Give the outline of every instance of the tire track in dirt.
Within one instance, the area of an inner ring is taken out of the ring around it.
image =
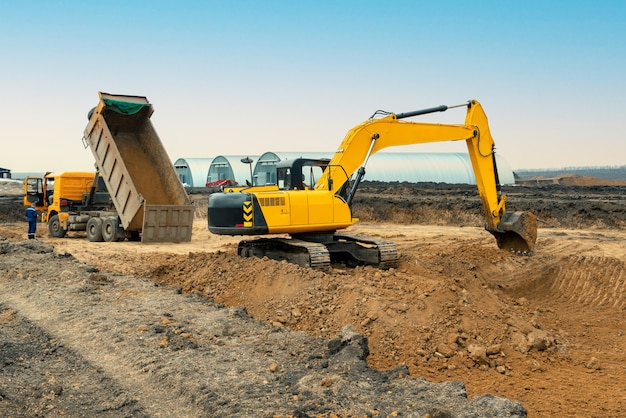
[[[621,233],[606,231],[550,230],[540,230],[541,237],[538,241],[536,255],[530,258],[525,267],[516,271],[508,271],[501,285],[513,296],[539,299],[546,303],[559,303],[624,310],[626,306],[626,268],[624,262],[626,258],[626,248]]]
[[[554,275],[550,291],[553,295],[568,302],[582,305],[599,306],[605,306],[622,311],[626,305],[625,293],[626,282],[624,275],[624,264],[618,259],[607,257],[571,256],[561,261]]]
[[[23,317],[39,326],[58,340],[63,341],[64,345],[77,353],[88,362],[104,372],[106,376],[121,385],[127,393],[123,403],[127,403],[137,401],[150,416],[200,416],[201,412],[188,403],[182,402],[176,394],[165,388],[157,391],[141,389],[155,387],[152,375],[137,367],[137,359],[120,357],[120,341],[125,333],[123,328],[124,322],[121,318],[112,326],[105,328],[96,326],[97,317],[110,316],[96,308],[91,309],[79,298],[72,298],[72,294],[76,295],[76,290],[60,283],[56,291],[51,291],[44,286],[36,286],[33,290],[5,283],[3,287],[3,303],[20,313]],[[137,357],[144,357],[144,364],[150,364],[150,354],[141,351]],[[145,283],[145,287],[153,284]],[[46,303],[42,306],[44,299]]]
[[[502,283],[507,292],[515,297],[524,297],[537,300],[550,305],[558,304],[568,306],[604,308],[623,312],[626,308],[626,268],[623,261],[618,258],[594,255],[567,255],[536,263],[520,271],[509,273],[506,279]],[[557,253],[569,247],[564,244],[552,245],[552,252],[556,249]]]

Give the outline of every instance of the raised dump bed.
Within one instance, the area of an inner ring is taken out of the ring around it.
[[[150,120],[154,109],[146,97],[136,96],[116,95],[99,92],[100,102],[90,113],[88,124],[84,132],[84,142],[92,151],[98,168],[110,194],[124,230],[141,232],[141,242],[185,242],[191,240],[194,208],[190,201],[167,153]]]

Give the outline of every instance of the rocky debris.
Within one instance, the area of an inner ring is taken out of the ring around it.
[[[6,239],[7,238],[0,237],[0,254],[5,254],[15,252],[23,252],[45,254],[54,252],[54,247],[49,244],[35,239],[31,240],[25,240],[21,242],[12,242]]]
[[[587,363],[585,365],[586,368],[593,370],[601,370],[602,368],[601,363],[599,359],[595,357],[591,357]]]
[[[0,407],[17,414],[42,414],[50,411],[71,416],[86,414],[148,416],[163,406],[161,413],[181,416],[199,414],[253,416],[427,416],[472,417],[497,416],[524,417],[527,411],[519,403],[489,395],[469,399],[463,382],[430,383],[423,379],[409,377],[407,366],[385,371],[374,370],[366,362],[369,353],[368,338],[346,326],[337,337],[328,341],[255,320],[244,309],[226,308],[195,294],[182,295],[175,289],[132,277],[102,274],[70,257],[56,256],[42,244],[3,242],[0,288],[0,318],[3,322],[0,350]],[[43,319],[34,309],[47,312]]]

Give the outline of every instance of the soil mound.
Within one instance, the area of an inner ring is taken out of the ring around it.
[[[337,336],[329,341],[258,321],[241,308],[226,308],[194,294],[183,295],[171,287],[155,286],[151,280],[102,273],[67,256],[58,256],[48,244],[14,243],[3,241],[0,316],[2,342],[0,352],[3,363],[0,375],[11,379],[0,379],[0,408],[10,416],[44,415],[53,410],[59,415],[150,416],[355,416],[382,415],[479,417],[490,416],[525,417],[527,412],[519,403],[487,395],[468,400],[464,383],[454,382],[437,384],[409,377],[408,368],[398,367],[388,371],[376,371],[365,362],[369,354],[368,340],[348,325]]]

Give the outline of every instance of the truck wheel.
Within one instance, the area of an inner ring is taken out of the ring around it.
[[[98,217],[93,217],[88,220],[86,228],[87,236],[90,242],[101,242],[104,240],[103,237],[102,227],[103,223],[102,219]]]
[[[48,226],[49,232],[52,237],[58,238],[62,238],[65,236],[66,232],[63,228],[59,219],[58,215],[54,215],[49,219],[48,224]]]
[[[104,241],[109,242],[114,242],[118,240],[118,222],[117,218],[113,217],[109,217],[104,219],[103,224],[101,230]]]

